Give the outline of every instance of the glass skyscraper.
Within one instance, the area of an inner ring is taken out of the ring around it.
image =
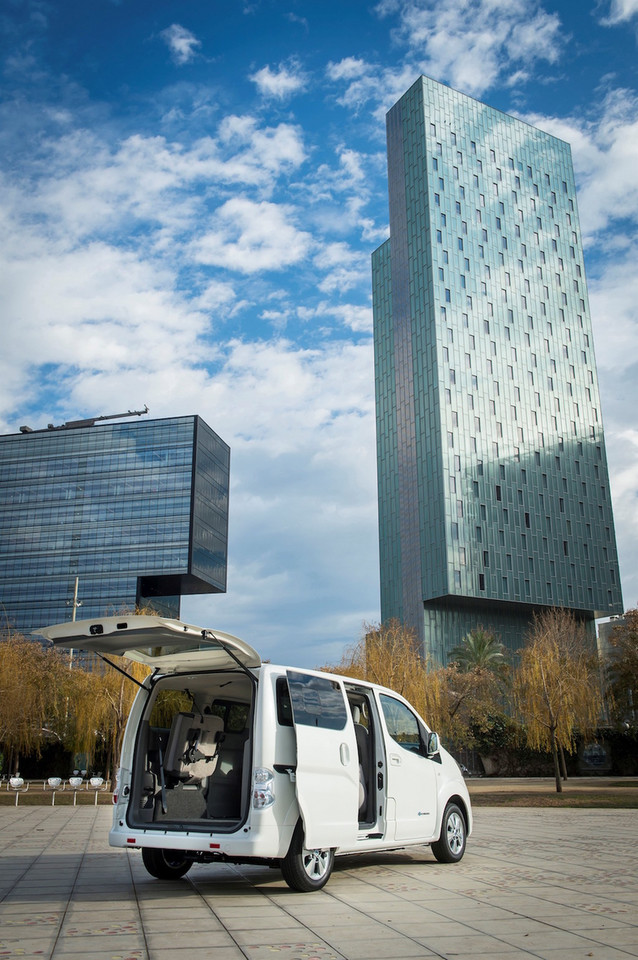
[[[72,618],[76,578],[82,618],[104,615],[146,604],[168,616],[179,616],[181,594],[224,592],[226,587],[228,515],[229,448],[198,415],[171,419],[67,426],[0,436],[0,633],[8,627],[24,632]]]
[[[553,606],[569,608],[593,630],[595,618],[623,612],[617,554],[570,145],[547,133],[422,76],[387,114],[390,238],[373,255],[373,275],[382,620],[395,617],[414,627],[426,653],[440,663],[469,630],[479,625],[493,629],[512,650],[519,648],[534,612]]]

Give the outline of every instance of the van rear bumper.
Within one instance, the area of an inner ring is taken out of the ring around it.
[[[135,849],[144,847],[184,851],[203,854],[212,859],[221,858],[229,858],[249,861],[255,859],[282,859],[289,849],[295,824],[288,825],[266,824],[261,823],[258,830],[253,830],[246,824],[235,834],[206,833],[188,833],[176,830],[135,828],[117,825],[112,828],[109,834],[109,844],[114,847]]]

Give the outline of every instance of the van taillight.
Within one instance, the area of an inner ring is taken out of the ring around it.
[[[252,797],[253,807],[258,809],[268,807],[273,804],[275,799],[274,780],[274,775],[272,771],[266,768],[256,768],[253,777],[253,792]]]

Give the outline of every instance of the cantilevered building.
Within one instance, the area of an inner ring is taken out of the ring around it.
[[[101,616],[145,604],[168,616],[179,617],[181,595],[226,591],[228,516],[229,448],[200,417],[188,417],[113,423],[99,422],[115,418],[106,417],[32,431],[24,426],[19,434],[0,436],[0,636],[7,627],[26,633],[45,625],[72,619],[77,585],[82,617]]]
[[[387,114],[390,238],[373,254],[373,267],[382,619],[396,617],[415,627],[426,651],[441,663],[466,632],[480,624],[495,630],[512,650],[519,647],[534,612],[553,606],[569,608],[593,628],[594,618],[623,612],[590,314],[570,149],[564,141],[422,76]]]

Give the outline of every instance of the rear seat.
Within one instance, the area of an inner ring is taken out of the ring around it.
[[[249,734],[248,728],[238,733],[232,732],[225,733],[219,745],[218,761],[214,771],[208,779],[207,798],[207,817],[213,819],[237,819],[241,817],[242,809],[242,788],[245,747]]]

